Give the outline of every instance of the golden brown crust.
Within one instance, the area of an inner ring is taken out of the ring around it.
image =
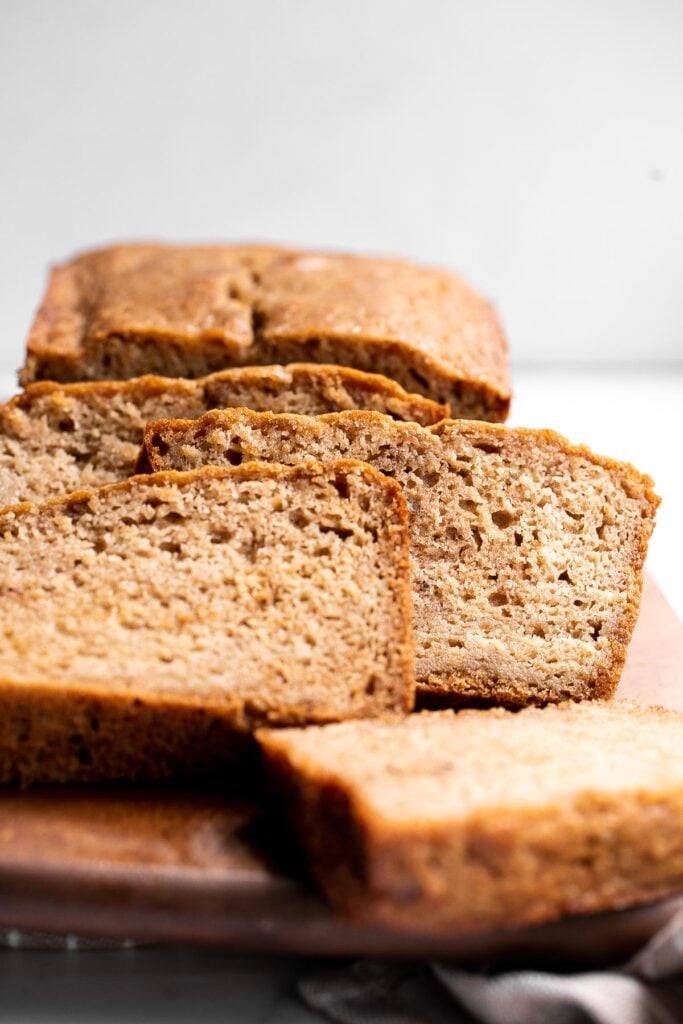
[[[155,371],[170,376],[196,377],[226,366],[302,360],[345,364],[367,371],[379,371],[442,403],[449,402],[457,414],[504,420],[511,400],[506,342],[491,307],[454,274],[395,260],[317,253],[253,246],[195,246],[127,245],[86,253],[53,270],[46,294],[29,335],[26,362],[20,378],[23,385],[39,379],[75,380],[133,376]]]
[[[0,412],[18,410],[29,413],[40,398],[56,394],[85,399],[94,394],[110,397],[129,395],[134,402],[139,396],[169,395],[202,395],[208,412],[214,402],[217,407],[233,406],[233,401],[220,401],[220,397],[230,399],[232,390],[248,391],[252,387],[257,393],[258,402],[253,407],[258,410],[264,409],[265,403],[258,394],[259,390],[269,389],[273,399],[301,390],[320,405],[305,414],[319,414],[353,407],[348,404],[356,397],[358,407],[374,409],[397,418],[417,422],[425,426],[435,424],[449,415],[449,405],[431,400],[421,395],[408,392],[396,382],[382,375],[343,366],[311,363],[292,363],[284,365],[234,367],[192,380],[164,377],[152,374],[124,380],[85,381],[66,383],[51,381],[35,381],[1,407]]]
[[[394,380],[345,367],[316,364],[291,364],[287,366],[253,366],[232,368],[195,380],[149,376],[120,381],[91,381],[67,384],[38,381],[0,407],[0,507],[25,500],[36,501],[84,487],[103,486],[133,473],[146,422],[169,415],[185,418],[197,417],[213,408],[246,408],[313,415],[358,408],[375,410],[396,418],[432,425],[445,415],[448,408],[421,396],[408,394]]]

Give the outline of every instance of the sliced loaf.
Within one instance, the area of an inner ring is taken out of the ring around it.
[[[30,333],[21,383],[50,379],[64,381],[126,378],[152,372],[174,377],[196,377],[230,366],[302,361],[350,366],[387,375],[411,391],[451,405],[453,415],[495,420],[506,418],[510,395],[506,342],[492,308],[475,292],[452,273],[395,260],[304,252],[260,246],[121,245],[84,254],[53,270],[49,286]]]
[[[367,408],[426,424],[435,423],[447,415],[447,407],[417,395],[407,394],[398,384],[377,374],[370,374],[344,367],[310,364],[295,365],[233,368],[194,381],[150,376],[123,381],[103,381],[66,384],[38,382],[0,408],[0,507],[23,501],[38,501],[84,487],[95,487],[126,478],[133,472],[146,421],[165,416],[196,418],[211,408],[244,406],[257,410],[317,414],[346,409]]]
[[[0,512],[0,781],[37,782],[222,775],[239,736],[257,725],[328,721],[410,708],[413,695],[411,619],[406,508],[397,485],[363,464],[342,461],[296,467],[258,465],[138,478],[38,505],[22,504]]]
[[[482,700],[511,706],[608,696],[616,687],[637,614],[642,582],[642,567],[658,501],[648,479],[629,466],[596,456],[550,432],[506,428],[468,421],[446,420],[428,429],[369,412],[338,413],[317,418],[238,411],[212,412],[194,422],[166,421],[149,425],[141,464],[144,469],[192,468],[206,464],[235,464],[255,458],[291,463],[342,456],[366,461],[402,485],[410,512],[416,642],[416,670],[419,687],[428,699],[455,702]]]
[[[633,905],[683,890],[683,715],[617,701],[527,709],[515,714],[501,710],[421,713],[396,722],[362,722],[258,734],[274,779],[285,795],[282,805],[290,814],[320,884],[339,910],[363,921],[414,931],[457,933],[502,928]]]

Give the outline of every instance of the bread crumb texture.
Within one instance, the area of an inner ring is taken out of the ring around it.
[[[397,383],[382,376],[345,367],[310,364],[292,364],[287,366],[243,367],[228,369],[194,381],[150,376],[121,381],[102,381],[67,384],[38,382],[0,408],[0,507],[23,501],[38,501],[85,487],[96,487],[123,479],[133,473],[146,422],[167,416],[193,419],[214,408],[237,407],[312,415],[359,408],[375,410],[397,418],[431,425],[448,415],[448,407],[414,394],[408,394]]]
[[[36,781],[171,775],[184,756],[189,775],[194,762],[204,764],[204,750],[191,750],[190,733],[248,731],[256,724],[327,721],[411,707],[413,683],[406,510],[398,487],[366,466],[345,462],[289,468],[263,465],[143,477],[39,505],[22,505],[0,512],[0,780]],[[142,741],[135,724],[145,718],[149,733]]]
[[[624,907],[658,898],[683,888],[683,715],[618,701],[529,708],[517,713],[501,710],[424,712],[400,721],[372,721],[259,734],[267,762],[324,891],[341,911],[361,920],[416,931],[481,931]]]
[[[642,568],[658,502],[649,479],[628,465],[599,457],[551,432],[514,429],[467,421],[446,420],[428,429],[368,412],[339,413],[317,418],[262,414],[242,410],[209,413],[192,424],[172,421],[149,424],[142,463],[153,469],[185,469],[207,464],[227,465],[259,458],[288,464],[343,455],[365,461],[402,485],[410,515],[417,682],[425,700],[450,702],[487,701],[511,706],[610,696],[616,688],[637,614],[642,584]]]

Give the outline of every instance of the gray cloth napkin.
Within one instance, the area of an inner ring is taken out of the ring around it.
[[[299,992],[306,1004],[339,1024],[470,1024],[474,1021],[484,1024],[683,1024],[683,912],[679,912],[632,960],[623,966],[589,973],[557,974],[534,971],[519,971],[487,975],[467,972],[444,963],[409,965],[393,962],[361,961],[344,968],[318,973],[299,982]]]

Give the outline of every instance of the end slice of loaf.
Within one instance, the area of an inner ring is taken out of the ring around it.
[[[302,361],[343,365],[382,374],[438,402],[450,404],[454,415],[493,420],[505,419],[511,399],[506,341],[491,305],[454,274],[404,261],[246,245],[216,246],[130,245],[87,252],[54,269],[28,339],[26,361],[20,376],[22,386],[37,380],[121,379],[152,372],[172,377],[197,377],[226,367]]]
[[[343,367],[318,364],[293,364],[286,366],[242,367],[230,369],[194,381],[150,376],[123,381],[103,381],[66,384],[43,382],[34,384],[0,408],[0,507],[23,501],[38,501],[85,487],[97,487],[132,475],[147,420],[168,416],[193,419],[216,407],[237,407],[314,415],[355,408],[369,408],[399,418],[431,425],[448,415],[448,408],[419,395],[407,394],[398,384],[384,377]]]
[[[397,722],[362,722],[258,734],[271,771],[322,888],[340,911],[367,922],[414,931],[462,933],[509,927],[630,906],[683,890],[683,715],[622,702],[527,708],[517,714],[501,710],[422,713]]]
[[[317,418],[249,413],[243,410],[210,413],[193,423],[168,421],[149,425],[141,464],[148,469],[186,468],[259,459],[291,464],[341,455],[366,461],[402,485],[410,513],[417,680],[424,697],[433,702],[487,701],[511,706],[610,696],[616,687],[638,611],[642,581],[642,568],[658,502],[649,480],[630,466],[595,455],[550,432],[508,428],[467,421],[446,420],[428,429],[368,412],[339,413]]]
[[[412,703],[412,652],[406,512],[398,486],[365,465],[342,461],[294,467],[259,465],[145,477],[37,505],[20,505],[0,512],[0,781],[40,782],[220,775],[229,760],[232,737],[257,725],[320,722],[408,709]]]

